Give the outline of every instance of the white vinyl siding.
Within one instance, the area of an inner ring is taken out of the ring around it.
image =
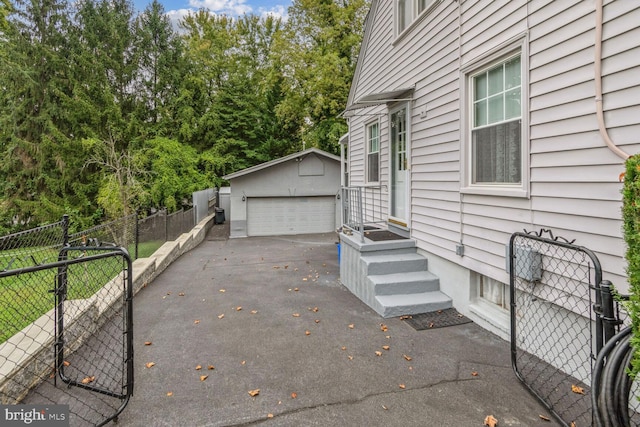
[[[621,184],[617,178],[624,168],[621,160],[606,147],[599,133],[595,114],[594,65],[594,3],[581,1],[515,0],[439,2],[430,5],[427,19],[415,19],[399,38],[395,18],[397,2],[378,0],[372,18],[373,31],[367,37],[366,48],[360,55],[359,72],[350,96],[354,100],[366,95],[415,86],[411,108],[411,193],[411,234],[421,249],[503,283],[509,283],[504,267],[504,247],[513,232],[546,228],[594,251],[602,263],[604,276],[625,291],[624,243],[621,236]],[[465,87],[470,76],[517,51],[521,52],[522,75],[523,167],[519,194],[479,194],[466,190],[473,181],[467,171],[471,163],[464,146],[471,132],[470,89]],[[628,153],[640,152],[640,72],[640,3],[605,0],[603,38],[603,77],[605,122],[612,139]],[[365,125],[375,115],[380,117],[380,180],[385,183],[389,178],[388,123],[385,114],[398,105],[390,104],[367,108],[350,118],[350,171],[356,182],[365,182]],[[465,246],[464,257],[455,255],[455,246],[461,242]],[[519,41],[521,48],[513,47],[514,41]]]

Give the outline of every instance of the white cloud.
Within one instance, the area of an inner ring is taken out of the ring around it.
[[[281,18],[286,20],[287,14],[287,8],[282,5],[278,5],[268,9],[262,7],[258,8],[257,14],[261,16],[261,17],[272,16]]]
[[[189,5],[195,9],[207,9],[216,14],[224,14],[232,16],[237,16],[250,13],[252,12],[252,7],[246,4],[245,5],[245,0],[189,0]]]

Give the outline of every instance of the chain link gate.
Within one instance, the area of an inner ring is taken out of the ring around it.
[[[100,245],[96,240],[85,236],[83,246],[71,247],[57,241],[59,234],[52,231],[56,227],[34,233],[8,236],[0,240],[0,354],[0,398],[2,404],[68,405],[70,426],[103,425],[117,418],[127,404],[133,391],[132,282],[132,264],[128,252],[120,247]],[[10,242],[15,237],[21,240],[20,246]]]
[[[614,335],[616,326],[620,324],[619,313],[614,313],[609,282],[603,282],[600,262],[593,252],[561,237],[554,237],[551,231],[542,229],[539,233],[527,232],[512,234],[508,248],[507,265],[510,277],[511,325],[511,355],[513,369],[520,380],[554,415],[565,426],[593,426],[593,418],[590,389],[594,362],[605,341]],[[612,308],[603,313],[603,295]]]

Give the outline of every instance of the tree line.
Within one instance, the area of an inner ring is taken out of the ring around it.
[[[345,105],[356,62],[369,0],[294,0],[286,18],[250,16],[230,17],[199,10],[186,15],[175,28],[158,0],[154,0],[139,14],[130,0],[0,0],[0,219],[0,234],[58,220],[65,213],[74,215],[78,229],[140,209],[165,207],[174,212],[186,203],[193,191],[222,184],[223,175],[312,146],[338,153],[337,140],[348,128],[339,115]]]

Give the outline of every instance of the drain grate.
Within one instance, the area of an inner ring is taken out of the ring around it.
[[[439,328],[464,324],[473,322],[469,318],[457,312],[454,308],[449,308],[451,309],[440,310],[433,312],[426,313],[409,316],[402,316],[401,318],[415,329],[418,330],[423,330]]]

